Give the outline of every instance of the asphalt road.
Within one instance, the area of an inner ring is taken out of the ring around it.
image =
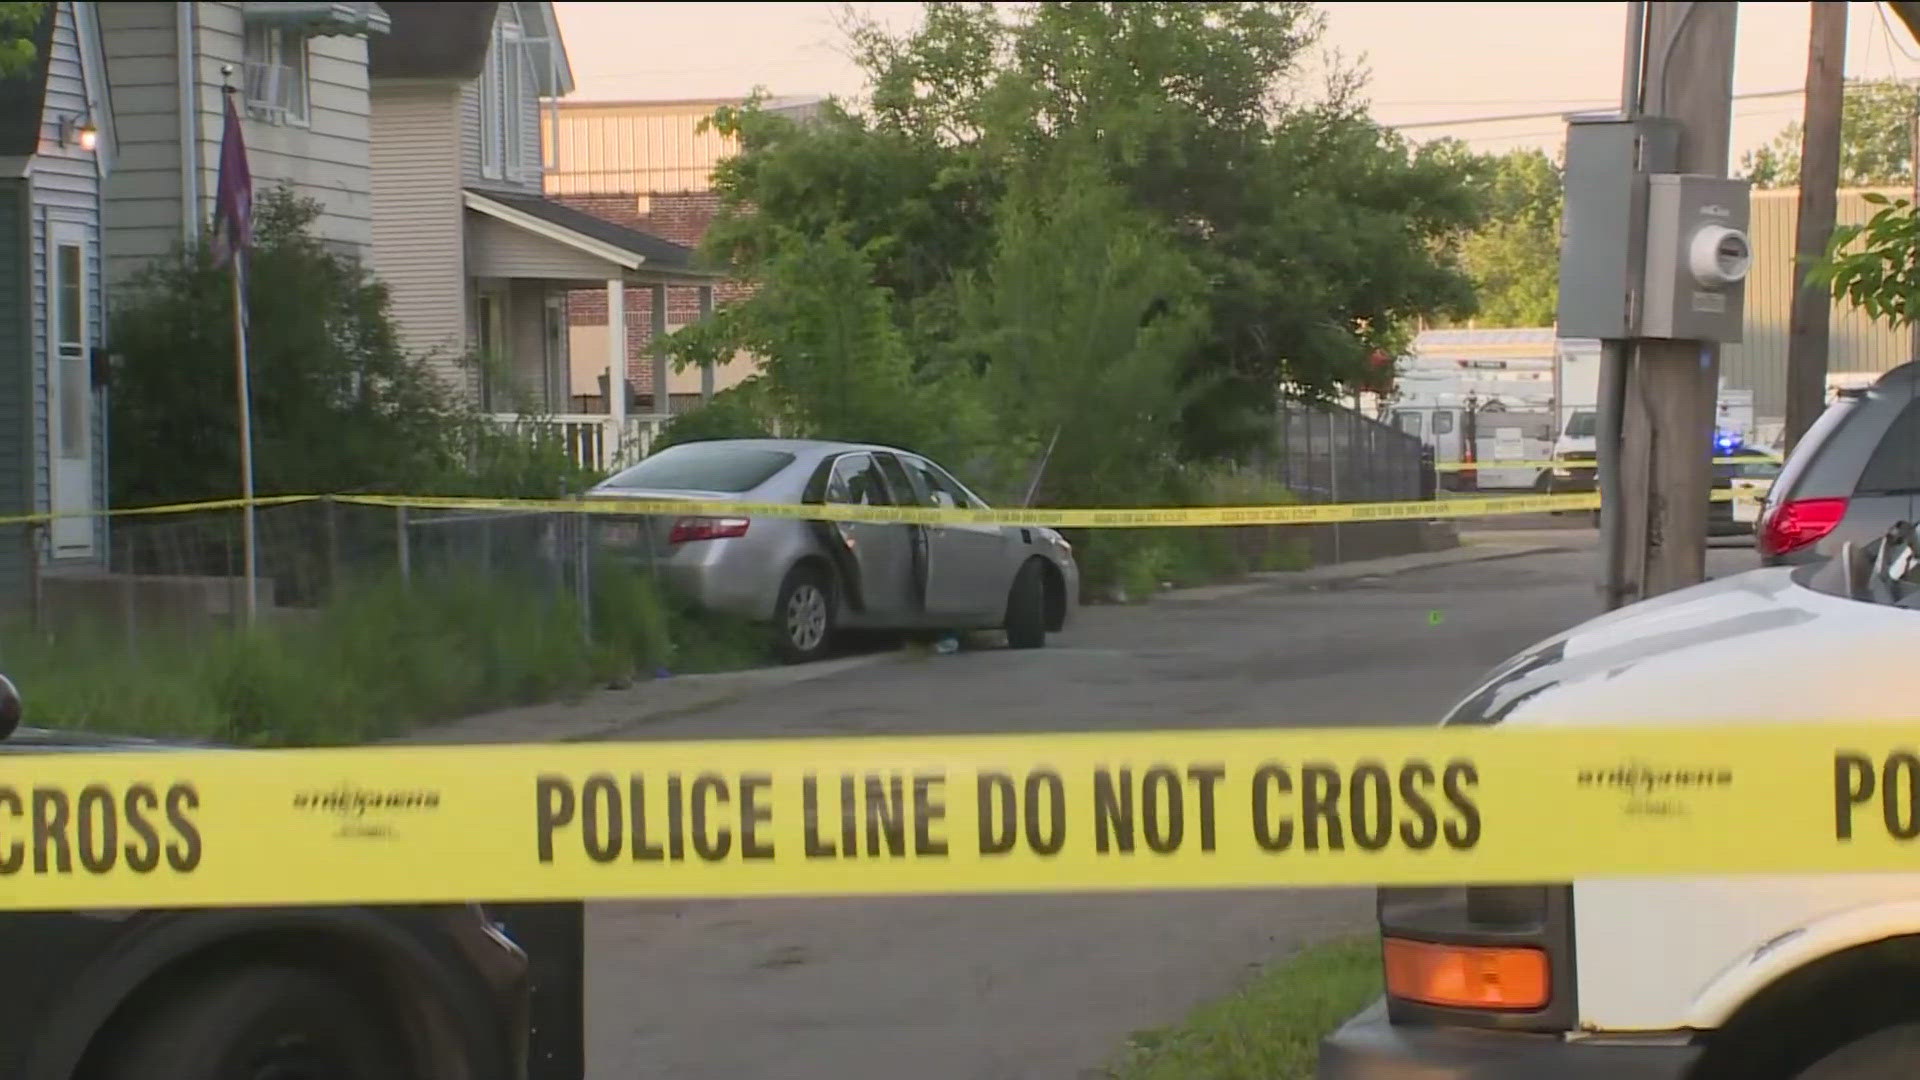
[[[593,908],[589,925],[589,1074],[592,1079],[645,1078],[901,1077],[947,1080],[1099,1077],[1132,1032],[1177,1022],[1193,1005],[1229,990],[1253,969],[1324,935],[1371,925],[1370,895],[1346,889],[1256,893],[618,904]],[[1306,592],[1230,589],[1133,608],[1087,608],[1076,626],[1037,653],[984,650],[869,666],[690,715],[636,727],[621,737],[658,738],[1431,723],[1487,669],[1523,646],[1595,614],[1590,530],[1567,530],[1564,542],[1585,549],[1431,569]],[[1719,546],[1708,554],[1715,577],[1755,565],[1751,548]]]

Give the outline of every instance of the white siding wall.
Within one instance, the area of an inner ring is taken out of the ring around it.
[[[100,283],[100,198],[99,165],[94,154],[61,145],[60,117],[85,113],[88,107],[72,2],[56,3],[56,18],[40,138],[33,169],[32,274],[33,405],[34,457],[33,504],[41,512],[51,506],[49,380],[51,371],[48,316],[48,222],[77,222],[87,226],[88,320],[91,340],[97,345],[104,341],[105,321]],[[104,407],[96,395],[92,426],[95,507],[106,506]],[[105,542],[105,520],[96,520],[95,550],[101,553]]]
[[[373,240],[371,265],[389,288],[403,343],[409,350],[432,357],[435,368],[450,379],[465,379],[458,365],[465,348],[465,275],[462,228],[461,167],[458,155],[460,94],[453,84],[401,84],[378,85],[372,99]]]
[[[365,38],[338,36],[308,38],[310,124],[304,127],[245,120],[244,131],[256,191],[289,181],[299,193],[319,201],[325,210],[314,226],[319,236],[366,254],[372,239],[369,96]],[[219,142],[223,125],[222,65],[234,65],[234,86],[243,85],[244,27],[241,3],[199,3],[198,75],[202,86],[200,112],[204,170],[202,219],[210,219],[217,182]]]
[[[591,287],[623,272],[615,264],[477,212],[469,212],[467,222],[466,241],[468,274],[478,278],[526,278],[575,281]]]
[[[508,61],[522,65],[520,84],[522,91],[513,121],[521,135],[519,160],[504,162],[500,177],[486,177],[482,170],[482,140],[481,77],[463,85],[461,99],[461,157],[464,183],[468,186],[498,188],[539,194],[543,188],[541,140],[541,109],[535,69],[523,50],[516,49],[509,52]],[[499,4],[496,25],[519,26],[519,18],[512,3]],[[490,69],[495,61],[491,51],[482,71]],[[494,49],[500,45],[496,34]]]
[[[108,76],[120,153],[105,188],[107,217],[112,226],[105,239],[110,280],[123,281],[153,259],[176,249],[183,237],[181,147],[178,109],[176,4],[168,2],[115,2],[95,5],[107,55]]]

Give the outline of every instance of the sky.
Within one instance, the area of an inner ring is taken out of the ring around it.
[[[1327,30],[1320,48],[1369,70],[1374,117],[1419,139],[1452,135],[1489,152],[1530,145],[1554,151],[1562,140],[1563,124],[1552,118],[1489,123],[1427,125],[1464,118],[1608,108],[1618,102],[1626,4],[1606,2],[1462,3],[1326,2]],[[859,97],[863,77],[845,54],[838,16],[849,6],[898,31],[917,22],[917,3],[562,3],[555,3],[577,83],[572,100],[644,100],[743,96],[760,86],[777,95]],[[1808,3],[1779,1],[1740,4],[1734,93],[1794,92],[1735,102],[1733,161],[1765,142],[1799,114],[1806,56]],[[1849,3],[1848,76],[1920,78],[1920,48],[1878,3]]]

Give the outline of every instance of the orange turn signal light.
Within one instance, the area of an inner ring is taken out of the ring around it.
[[[1400,999],[1437,1006],[1473,1009],[1532,1010],[1544,1007],[1550,998],[1549,962],[1545,952],[1534,948],[1449,945],[1386,937],[1383,949],[1387,993]]]

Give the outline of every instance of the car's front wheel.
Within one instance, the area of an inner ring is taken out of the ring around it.
[[[824,657],[832,644],[835,619],[831,578],[826,571],[813,564],[802,564],[789,572],[780,589],[775,609],[775,645],[780,658],[787,663],[809,662]]]
[[[321,972],[287,964],[263,963],[207,974],[188,986],[174,989],[115,1040],[110,1063],[98,1075],[104,1080],[405,1080],[411,1070],[402,1046],[361,995]]]
[[[1009,647],[1016,649],[1033,649],[1044,647],[1047,631],[1046,586],[1041,560],[1034,558],[1028,560],[1017,573],[1008,596],[1004,625]]]
[[[1903,1080],[1920,1074],[1920,1023],[1909,1022],[1883,1028],[1838,1048],[1796,1075],[1796,1080]]]

